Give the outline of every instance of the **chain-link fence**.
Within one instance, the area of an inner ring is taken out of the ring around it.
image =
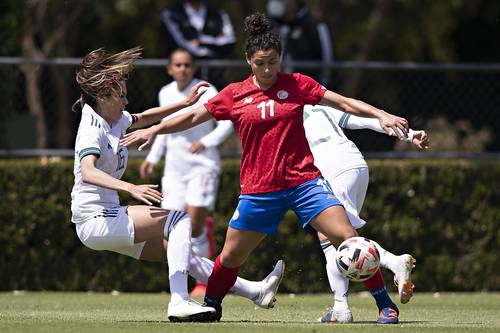
[[[375,63],[339,62],[331,64],[320,64],[311,62],[289,63],[299,72],[321,68],[331,68],[331,81],[329,89],[370,103],[397,115],[406,117],[414,129],[424,128],[431,136],[431,152],[452,153],[460,152],[485,153],[500,153],[500,134],[496,130],[500,126],[497,109],[500,104],[500,64],[453,64]],[[15,58],[0,58],[0,111],[2,118],[0,129],[0,150],[45,148],[52,149],[72,149],[80,115],[71,112],[71,106],[78,96],[78,88],[73,77],[79,60],[74,58],[37,61]],[[164,60],[144,59],[139,62],[128,83],[129,110],[136,113],[157,104],[157,94],[160,88],[169,81],[164,68],[166,64]],[[414,148],[391,137],[368,131],[349,131],[348,135],[362,151],[367,153],[408,151]],[[250,73],[247,63],[237,60],[214,60],[197,63],[202,67],[218,67],[223,69],[223,81],[227,83],[245,79]],[[222,153],[227,156],[239,154],[238,138],[234,137],[222,146]],[[45,144],[40,145],[40,133],[43,129],[40,122],[44,122],[46,130]]]

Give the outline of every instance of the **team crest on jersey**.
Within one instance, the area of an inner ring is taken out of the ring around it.
[[[278,90],[277,97],[282,100],[283,100],[287,98],[288,96],[288,92],[284,90],[280,90],[279,92]]]
[[[252,102],[253,100],[253,98],[252,97],[248,97],[244,99],[243,104],[248,104]]]

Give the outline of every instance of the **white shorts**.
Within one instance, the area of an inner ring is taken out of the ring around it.
[[[107,209],[97,215],[93,218],[81,223],[76,223],[76,232],[81,242],[86,246],[94,250],[106,250],[115,252],[139,259],[145,244],[145,242],[134,244],[134,223],[127,213],[127,206],[118,206],[116,207]]]
[[[219,181],[219,174],[212,170],[195,174],[188,177],[184,177],[167,173],[162,179],[162,190],[164,198],[161,204],[161,208],[172,210],[186,211],[188,207],[205,207],[212,211],[215,205]]]
[[[369,179],[369,172],[368,167],[361,167],[348,170],[329,180],[335,195],[344,206],[348,217],[353,228],[357,229],[362,227],[367,223],[358,216],[362,208],[366,195]]]

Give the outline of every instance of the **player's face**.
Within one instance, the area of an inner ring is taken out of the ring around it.
[[[194,69],[193,60],[190,54],[186,52],[176,52],[171,56],[171,60],[167,68],[168,73],[177,83],[180,90],[184,90],[191,81],[194,75],[195,67]]]
[[[258,51],[253,54],[250,59],[246,59],[251,67],[252,72],[255,76],[256,80],[259,84],[264,86],[269,87],[276,81],[278,70],[279,72],[280,61],[278,52],[275,50],[269,50],[265,51]]]
[[[100,115],[108,121],[110,121],[113,123],[118,121],[122,117],[122,112],[125,108],[128,103],[127,94],[127,88],[124,80],[119,82],[120,89],[117,94],[112,94],[111,96],[104,98],[100,104],[100,108],[103,114]]]

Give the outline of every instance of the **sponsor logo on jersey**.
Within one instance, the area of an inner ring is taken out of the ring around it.
[[[282,100],[283,100],[287,98],[288,96],[288,92],[284,90],[280,90],[279,92],[278,90],[277,97]]]
[[[253,98],[252,97],[248,97],[244,99],[243,104],[248,104],[252,102],[253,100]]]

